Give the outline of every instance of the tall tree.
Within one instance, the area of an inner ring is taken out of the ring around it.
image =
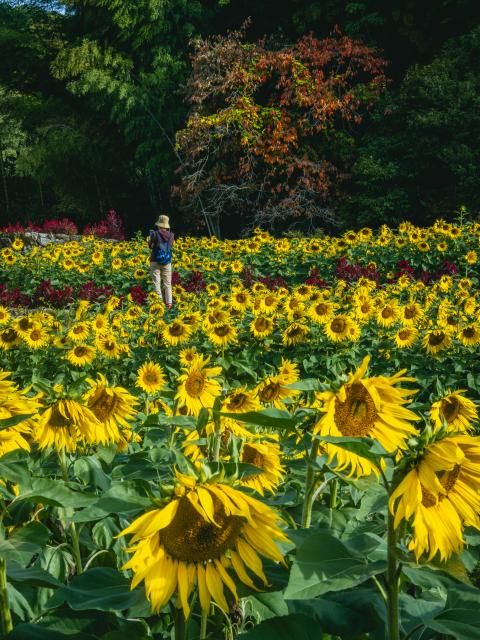
[[[76,34],[71,45],[60,52],[53,66],[55,77],[67,81],[69,90],[76,95],[89,97],[92,103],[105,112],[120,129],[133,151],[137,170],[148,187],[153,208],[168,207],[169,184],[175,166],[178,162],[174,142],[175,132],[185,114],[180,88],[187,76],[187,42],[197,32],[204,17],[216,4],[194,0],[139,0],[135,2],[120,0],[68,0],[67,5],[72,13],[72,29]]]
[[[290,47],[271,50],[264,41],[249,45],[243,42],[243,32],[235,32],[228,36],[198,41],[195,48],[192,79],[190,84],[192,111],[185,128],[176,135],[182,158],[180,186],[175,189],[182,201],[202,210],[208,231],[218,234],[222,218],[228,213],[243,216],[244,222],[278,227],[295,219],[309,219],[313,224],[333,220],[328,202],[344,170],[344,160],[352,141],[352,131],[385,88],[384,61],[371,49],[340,34],[321,40],[306,35]]]

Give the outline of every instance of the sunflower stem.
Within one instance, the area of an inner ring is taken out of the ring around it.
[[[399,611],[398,594],[399,576],[396,555],[396,533],[394,525],[394,515],[388,510],[387,535],[387,594],[388,636],[389,640],[399,640]]]
[[[69,530],[71,539],[71,545],[77,572],[78,575],[83,572],[82,562],[78,534],[74,522],[72,521],[69,526]],[[65,450],[64,446],[59,453],[59,459],[62,472],[63,481],[68,482],[68,473]],[[69,509],[65,508],[66,517],[69,517]]]
[[[200,640],[205,640],[207,636],[208,611],[204,611],[202,608],[201,614],[200,635]]]
[[[13,626],[9,603],[7,588],[6,565],[6,561],[4,558],[0,558],[0,606],[1,626],[2,636],[8,634],[13,628]]]
[[[220,418],[214,412],[215,431],[214,435],[213,458],[213,462],[218,462],[220,458],[220,452],[222,436],[222,432],[220,422]]]
[[[176,609],[174,612],[175,639],[176,640],[187,640],[188,637],[187,632],[187,626],[183,611],[182,609]]]
[[[314,501],[316,496],[315,492],[316,486],[316,473],[313,464],[318,456],[319,442],[316,438],[312,444],[312,445],[307,465],[304,500],[303,505],[301,523],[301,527],[305,529],[309,528],[311,524],[312,510]]]

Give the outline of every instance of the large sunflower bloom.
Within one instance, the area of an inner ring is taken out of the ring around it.
[[[107,385],[107,381],[102,374],[98,374],[98,380],[86,379],[91,388],[84,394],[83,398],[88,408],[93,414],[100,424],[97,428],[95,439],[98,442],[106,443],[111,442],[119,442],[121,438],[120,428],[130,429],[130,425],[127,421],[132,419],[136,414],[135,408],[138,404],[138,400],[124,388],[116,386],[112,387]]]
[[[463,390],[457,390],[446,395],[432,405],[430,412],[430,416],[436,429],[440,429],[446,422],[447,426],[447,432],[471,431],[473,427],[472,423],[478,420],[477,406],[474,402],[462,395]]]
[[[445,438],[429,446],[419,465],[407,474],[390,497],[389,509],[395,514],[394,524],[397,528],[402,520],[412,520],[413,534],[409,547],[415,554],[417,560],[426,552],[430,561],[438,552],[442,561],[454,553],[459,553],[463,547],[463,526],[472,526],[480,530],[480,439],[465,435]]]
[[[185,617],[190,614],[190,597],[196,586],[202,611],[209,612],[212,599],[225,613],[230,610],[229,602],[238,602],[236,586],[232,574],[249,587],[255,588],[255,576],[268,585],[260,556],[264,556],[276,562],[283,562],[283,557],[276,544],[276,540],[287,540],[286,535],[278,528],[279,518],[270,508],[253,498],[226,484],[217,483],[197,485],[192,477],[179,476],[182,484],[176,490],[177,496],[164,508],[151,510],[137,519],[119,535],[134,534],[131,540],[133,556],[122,568],[134,571],[132,588],[144,580],[147,597],[155,614],[159,612],[177,592]]]
[[[205,359],[200,355],[192,361],[189,366],[184,368],[185,373],[178,377],[179,386],[175,397],[181,404],[186,406],[189,415],[198,415],[203,407],[207,408],[212,407],[216,398],[221,394],[221,386],[219,382],[213,378],[221,374],[221,367],[207,367],[210,357]]]
[[[399,383],[404,381],[411,382],[414,378],[404,377],[402,371],[390,377],[379,376],[368,378],[364,377],[370,360],[368,355],[354,374],[350,374],[348,382],[337,391],[328,391],[320,393],[317,397],[321,404],[321,410],[324,414],[315,426],[314,433],[323,436],[368,437],[376,439],[387,452],[405,449],[407,439],[417,432],[410,422],[419,420],[415,413],[403,406],[407,403],[414,390],[395,387]],[[350,469],[349,475],[363,476],[378,472],[374,464],[365,458],[329,443],[324,443],[329,462],[338,470]]]

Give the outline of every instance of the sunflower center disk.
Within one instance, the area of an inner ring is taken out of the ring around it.
[[[219,499],[212,495],[215,521],[218,526],[203,519],[187,498],[182,498],[174,519],[171,524],[160,532],[160,541],[170,556],[176,560],[190,562],[203,562],[221,557],[227,550],[234,547],[243,527],[243,519],[238,516],[227,516],[223,506]]]
[[[244,463],[250,464],[262,468],[263,466],[264,456],[255,448],[247,444],[245,444],[243,448],[242,461]]]
[[[279,383],[269,383],[262,389],[259,397],[262,402],[270,402],[274,400],[278,396],[280,387]]]
[[[185,383],[185,387],[187,392],[190,396],[195,397],[199,395],[202,391],[205,385],[205,380],[203,375],[199,373],[192,372],[189,376]]]
[[[373,400],[368,392],[363,385],[359,383],[355,383],[348,388],[346,401],[343,403],[337,401],[335,405],[335,422],[343,436],[363,437],[367,435],[373,427],[378,415]]]
[[[441,345],[443,341],[445,337],[445,336],[444,332],[439,332],[436,334],[431,334],[429,337],[429,341],[430,345],[435,346]]]
[[[346,324],[344,320],[342,319],[338,319],[338,318],[333,320],[330,326],[331,330],[335,333],[342,333],[344,332],[346,328]]]
[[[450,397],[452,398],[442,400],[441,409],[443,414],[445,418],[448,423],[452,422],[458,415],[460,408],[460,404],[455,397]]]
[[[117,398],[114,396],[110,396],[103,391],[93,400],[89,407],[94,414],[100,422],[103,422],[111,416],[114,412],[117,402]]]

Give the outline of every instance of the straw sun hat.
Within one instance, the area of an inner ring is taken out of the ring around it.
[[[160,228],[170,229],[169,221],[169,217],[165,215],[160,215],[158,219],[154,225]]]

